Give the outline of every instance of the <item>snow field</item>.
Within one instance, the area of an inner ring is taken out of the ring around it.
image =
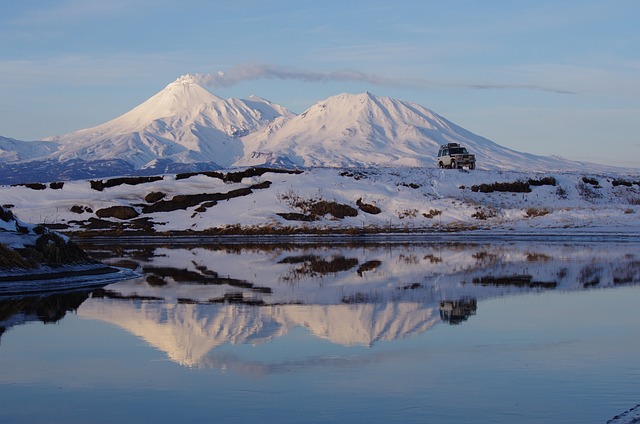
[[[163,192],[168,200],[174,196],[207,193],[223,193],[269,181],[269,188],[253,189],[250,195],[232,198],[198,211],[198,206],[176,211],[143,214],[154,222],[156,231],[204,230],[232,226],[248,228],[269,227],[300,227],[312,229],[352,229],[365,228],[396,229],[404,231],[472,229],[530,230],[559,228],[623,231],[637,234],[640,229],[640,186],[613,186],[612,181],[623,179],[634,181],[639,179],[611,174],[587,177],[578,173],[562,173],[542,174],[532,172],[444,170],[429,168],[352,169],[312,168],[300,174],[284,174],[268,172],[258,177],[245,178],[239,183],[232,183],[201,175],[179,180],[169,174],[163,180],[136,185],[121,185],[98,191],[91,189],[88,181],[67,181],[62,189],[33,190],[23,186],[0,186],[0,197],[3,203],[13,205],[12,211],[25,222],[68,224],[71,231],[83,229],[76,221],[85,221],[94,216],[97,210],[112,206],[130,206],[141,212],[147,193]],[[359,199],[382,210],[378,215],[359,211],[357,216],[339,219],[327,214],[316,221],[308,222],[285,220],[278,213],[304,212],[294,207],[291,197],[311,202],[321,200],[348,205],[357,209],[356,203]],[[555,177],[556,185],[531,186],[530,193],[497,192],[485,193],[472,191],[474,185],[539,180],[544,177]],[[598,180],[598,187],[584,183],[583,178]],[[82,214],[71,212],[72,206],[82,206]],[[114,222],[120,222],[115,218],[106,218]]]

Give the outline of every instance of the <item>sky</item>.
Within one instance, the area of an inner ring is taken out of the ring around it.
[[[299,113],[318,102],[336,94],[370,92],[420,104],[472,132],[519,151],[638,168],[640,144],[640,0],[510,0],[334,1],[244,0],[222,1],[190,0],[23,0],[3,2],[0,22],[0,136],[26,140],[35,140],[101,124],[127,112],[184,74],[201,74],[210,91],[222,98],[260,96]]]

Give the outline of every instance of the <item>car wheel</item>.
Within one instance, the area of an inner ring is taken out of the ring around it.
[[[457,165],[455,161],[452,161],[451,164],[451,169],[457,169]]]

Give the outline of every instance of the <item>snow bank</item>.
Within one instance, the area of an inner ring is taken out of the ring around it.
[[[55,233],[42,226],[27,224],[16,218],[13,213],[0,206],[0,297],[4,297],[49,291],[56,291],[98,286],[136,276],[133,272],[104,265],[91,259],[74,243],[65,236]]]
[[[267,234],[292,232],[365,234],[384,232],[443,232],[462,231],[514,233],[591,232],[639,236],[640,232],[640,177],[636,175],[596,174],[588,172],[544,173],[508,171],[464,170],[443,170],[432,168],[392,168],[384,169],[362,168],[314,168],[295,173],[272,169],[231,170],[204,174],[166,175],[159,179],[117,184],[97,191],[88,180],[67,182],[62,189],[34,190],[24,186],[0,186],[0,198],[13,205],[12,210],[27,221],[53,225],[60,230],[72,232],[82,231],[148,235],[166,232]],[[341,217],[313,209],[319,202],[356,210],[355,216]],[[115,207],[127,208],[130,219],[121,219],[107,214]]]

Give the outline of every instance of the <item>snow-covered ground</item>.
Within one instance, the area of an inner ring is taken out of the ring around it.
[[[121,184],[97,189],[88,181],[66,181],[61,188],[48,185],[32,188],[25,186],[0,186],[0,199],[19,217],[28,222],[58,225],[61,232],[115,230],[121,233],[148,235],[154,233],[191,231],[199,233],[267,233],[300,232],[347,233],[476,231],[485,234],[503,233],[556,234],[560,232],[612,233],[640,236],[640,175],[583,172],[549,173],[477,170],[473,171],[429,168],[347,168],[311,168],[299,173],[287,173],[268,170],[233,180],[228,172],[240,172],[236,169],[212,176],[200,174],[184,178],[166,174],[150,182],[120,180]],[[115,206],[124,208],[125,216],[115,217]]]
[[[0,299],[15,296],[21,296],[26,294],[75,289],[86,287],[95,287],[137,276],[134,272],[105,265],[89,258],[78,246],[66,237],[50,231],[43,226],[28,224],[17,218],[4,207],[0,207]]]

